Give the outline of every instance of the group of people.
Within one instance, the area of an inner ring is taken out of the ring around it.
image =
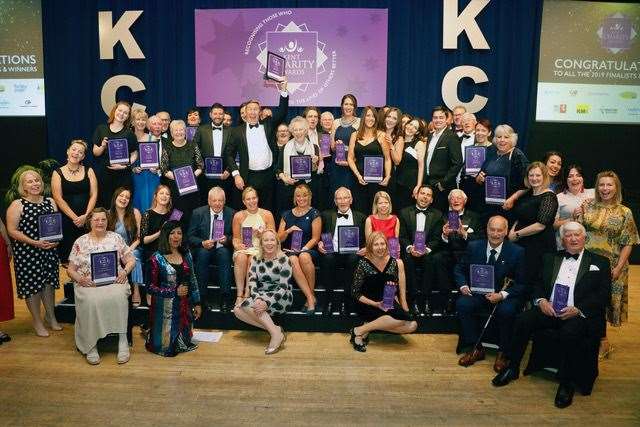
[[[566,353],[572,352],[571,343],[588,333],[602,337],[601,356],[606,357],[613,349],[606,339],[604,315],[616,327],[627,319],[628,257],[639,238],[631,211],[622,204],[622,184],[614,171],[599,172],[593,189],[587,189],[580,165],[568,165],[560,152],[548,152],[543,160],[531,162],[517,146],[517,133],[506,123],[495,127],[461,108],[434,107],[430,121],[402,113],[398,108],[365,106],[358,118],[356,97],[348,93],[341,99],[341,118],[311,106],[287,124],[288,98],[285,82],[281,83],[279,107],[275,113],[252,99],[240,107],[241,122],[234,128],[223,106],[215,103],[210,110],[211,123],[201,124],[198,109],[189,110],[186,123],[161,112],[151,116],[120,101],[112,108],[107,124],[99,125],[91,139],[95,170],[84,163],[89,147],[82,139],[70,141],[66,163],[52,173],[50,198],[44,195],[44,181],[36,169],[28,169],[19,175],[19,197],[7,210],[7,233],[0,227],[0,274],[8,270],[8,258],[13,255],[19,298],[26,299],[37,336],[49,336],[48,328],[61,330],[54,313],[54,291],[59,285],[59,264],[65,265],[75,288],[76,345],[90,364],[101,363],[96,341],[109,334],[119,334],[118,364],[130,360],[127,330],[129,304],[150,306],[146,349],[167,356],[195,349],[191,327],[211,303],[207,287],[213,279],[221,286],[220,309],[270,333],[265,355],[280,351],[287,336],[271,317],[292,308],[292,284],[299,287],[306,300],[302,311],[312,314],[320,310],[314,291],[319,280],[329,295],[325,313],[356,311],[364,323],[350,330],[353,349],[366,352],[369,332],[378,330],[401,334],[415,332],[419,317],[435,312],[457,312],[462,343],[468,349],[458,363],[467,367],[486,357],[479,339],[479,312],[493,307],[500,332],[494,385],[503,385],[518,377],[519,363],[532,330],[553,326],[568,335]],[[92,280],[92,253],[116,251],[119,265],[114,283],[98,287]],[[62,241],[39,240],[38,217],[55,212],[62,213]],[[472,291],[470,272],[473,265],[492,265],[495,289],[483,294]],[[567,308],[557,313],[552,309],[554,283],[564,283],[570,288]],[[125,163],[110,162],[109,145],[113,139],[126,139],[129,158]],[[191,167],[198,191],[184,191],[173,172],[185,166]],[[504,178],[504,198],[497,203],[485,191],[486,179]],[[138,148],[140,144],[157,144],[157,164],[143,166]],[[311,170],[300,179],[293,157],[308,156]],[[482,148],[484,159],[472,168],[468,148]],[[0,302],[13,299],[0,292]],[[0,332],[0,342],[10,339]]]

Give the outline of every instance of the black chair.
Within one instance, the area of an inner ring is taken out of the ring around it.
[[[575,352],[581,356],[570,361],[572,368],[576,375],[576,385],[581,393],[586,396],[591,394],[595,380],[598,375],[598,355],[600,342],[600,338],[588,337],[580,343],[580,348]],[[553,350],[557,345],[559,338],[557,332],[552,329],[548,329],[535,332],[532,339],[532,349],[528,364],[523,374],[527,375],[545,368],[549,368],[560,369],[563,363],[559,354]]]

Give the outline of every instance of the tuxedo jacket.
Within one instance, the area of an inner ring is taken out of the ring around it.
[[[448,242],[442,242],[443,249],[455,252],[460,252],[465,250],[469,242],[483,238],[481,223],[480,218],[476,213],[468,209],[464,209],[463,215],[459,215],[460,221],[462,226],[466,226],[467,234],[467,239],[465,240],[459,233],[455,233],[448,236],[447,237]],[[443,221],[447,222],[449,217],[443,217]]]
[[[604,336],[606,326],[605,311],[610,301],[611,287],[611,269],[609,260],[605,257],[586,250],[584,250],[577,274],[574,290],[574,306],[580,310],[586,318],[590,335],[599,337]],[[558,252],[545,254],[543,260],[542,282],[538,283],[534,288],[534,301],[540,298],[550,299],[563,258],[563,250]]]
[[[193,141],[199,148],[203,158],[214,156],[213,145],[213,132],[212,123],[200,125],[194,136]],[[217,132],[222,132],[222,142],[220,155],[223,159],[223,170],[226,169],[226,156],[225,154],[226,148],[230,143],[232,136],[232,128],[225,126],[221,131],[214,131]]]
[[[248,124],[244,123],[233,129],[231,138],[225,149],[225,166],[230,173],[238,169],[241,176],[246,179],[249,170],[248,165],[249,159],[246,132]],[[289,96],[286,97],[280,96],[278,111],[272,115],[259,123],[263,125],[266,138],[272,153],[272,157],[274,164],[277,158],[277,148],[275,140],[275,133],[277,128],[285,119],[288,113]],[[239,153],[239,168],[235,161],[236,153]]]
[[[429,174],[426,173],[427,169],[425,166],[425,183],[434,187],[439,183],[446,189],[452,189],[456,187],[456,177],[463,165],[461,146],[460,140],[454,132],[450,128],[446,128],[438,140],[435,147],[429,166]],[[430,135],[428,144],[431,144],[432,135]]]
[[[427,246],[433,251],[439,248],[441,241],[442,228],[444,224],[444,220],[440,211],[429,206],[426,211],[425,226],[424,230],[426,235],[425,241]],[[413,245],[417,224],[416,217],[415,206],[410,206],[401,210],[398,215],[400,222],[400,231],[399,233],[401,248],[404,253],[406,246]]]
[[[322,233],[329,233],[333,234],[335,230],[337,218],[337,208],[325,210],[321,213],[322,227]],[[366,216],[359,212],[352,209],[351,211],[353,214],[353,225],[359,227],[359,232],[360,248],[365,247],[366,243],[365,234],[365,230],[364,223],[365,225]]]
[[[206,205],[194,209],[190,222],[188,232],[188,239],[189,243],[192,248],[201,248],[204,240],[210,239],[211,215],[210,207]],[[222,211],[224,223],[224,235],[227,237],[224,246],[230,247],[232,239],[232,222],[235,211],[226,205]]]
[[[516,298],[525,299],[528,293],[526,289],[525,262],[525,256],[524,249],[518,245],[505,240],[500,253],[494,265],[494,291],[499,292],[502,288],[506,277],[512,280],[511,285],[504,290],[508,293],[508,298]],[[482,238],[468,243],[467,248],[462,259],[458,262],[454,268],[454,278],[457,286],[460,287],[464,285],[470,286],[470,265],[475,264],[487,264],[487,239]]]

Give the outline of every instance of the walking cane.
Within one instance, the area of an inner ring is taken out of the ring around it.
[[[473,348],[475,350],[481,342],[481,341],[488,326],[494,315],[496,309],[499,303],[496,303],[488,318],[487,319],[483,328],[480,335]],[[501,291],[506,289],[511,285],[513,281],[511,278],[505,277]]]

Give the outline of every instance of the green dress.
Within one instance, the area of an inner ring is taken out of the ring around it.
[[[614,205],[606,205],[591,200],[587,205],[583,219],[583,223],[587,232],[586,248],[593,252],[607,257],[610,261],[612,269],[617,265],[621,250],[626,246],[640,243],[637,228],[630,209],[620,204]],[[628,320],[628,261],[616,281],[612,281],[611,296],[611,303],[607,310],[607,317],[612,326],[619,326]]]

